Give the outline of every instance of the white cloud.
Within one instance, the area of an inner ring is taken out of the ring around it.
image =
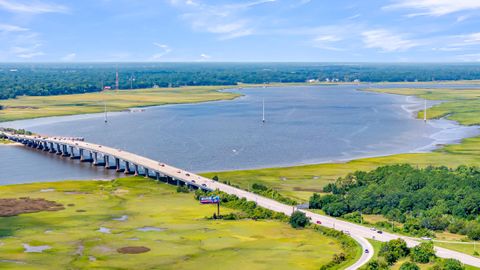
[[[375,30],[365,31],[361,33],[365,47],[370,48],[376,48],[380,49],[385,52],[404,51],[419,45],[420,44],[415,41],[403,38],[401,35],[393,33],[387,30],[383,29],[377,29]]]
[[[172,50],[168,45],[159,43],[157,42],[155,42],[152,44],[161,49],[161,52],[155,53],[155,54],[151,56],[150,60],[158,60],[164,56],[170,53]]]
[[[11,51],[16,57],[25,59],[29,59],[34,57],[39,56],[45,55],[45,53],[39,50],[38,50],[41,45],[42,44],[33,44],[35,45],[29,47],[25,47],[15,46],[11,48]]]
[[[476,53],[472,54],[468,54],[458,55],[457,58],[458,60],[466,62],[480,62],[480,53]]]
[[[15,25],[5,24],[0,24],[0,32],[21,32],[28,31],[29,29],[21,27]]]
[[[75,60],[76,56],[77,56],[76,53],[70,53],[66,55],[61,58],[62,62],[63,61],[69,62]]]
[[[393,4],[382,7],[387,10],[392,9],[410,9],[417,10],[420,12],[408,14],[410,16],[440,16],[458,12],[463,11],[480,9],[480,0],[396,0]]]
[[[236,38],[251,35],[255,33],[255,23],[244,13],[248,10],[260,5],[276,2],[278,0],[265,0],[249,1],[232,4],[224,4],[210,5],[199,1],[187,0],[170,0],[171,4],[185,11],[184,12],[181,17],[190,23],[193,29],[197,31],[218,34],[222,40]]]
[[[29,13],[33,14],[50,13],[66,13],[70,10],[65,6],[56,4],[52,4],[38,1],[29,1],[7,0],[0,0],[0,8],[14,13]]]
[[[203,52],[200,56],[201,59],[206,60],[211,58],[211,56],[204,53]]]

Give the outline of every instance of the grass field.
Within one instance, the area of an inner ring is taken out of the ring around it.
[[[316,269],[331,260],[333,255],[342,251],[340,244],[337,240],[322,235],[310,229],[298,230],[292,229],[288,224],[275,221],[264,221],[242,220],[237,221],[207,220],[204,216],[211,216],[216,206],[202,205],[193,199],[193,194],[177,194],[174,187],[141,178],[125,178],[114,181],[72,181],[52,183],[40,183],[6,186],[0,186],[0,198],[15,198],[26,196],[33,198],[43,198],[61,203],[67,209],[61,211],[32,213],[11,217],[0,217],[0,269],[199,269],[203,268],[214,269],[304,269]],[[141,254],[119,254],[116,249],[128,246],[146,246],[152,250]],[[24,253],[23,243],[33,246],[47,245],[52,248],[39,253]],[[155,231],[141,231],[137,229],[150,227]],[[224,214],[235,210],[222,208]],[[126,220],[113,220],[126,215]],[[98,231],[103,226],[104,232]]]
[[[184,103],[192,103],[232,99],[239,96],[238,94],[217,91],[226,88],[231,88],[234,86],[200,86],[198,87],[166,88],[134,90],[107,91],[82,94],[32,97],[34,96],[24,96],[14,99],[4,100],[0,100],[0,105],[6,107],[0,113],[0,122],[15,120],[34,118],[53,116],[82,114],[104,112],[104,102],[106,102],[108,107],[108,111],[120,111],[134,107],[142,107],[158,105]]]

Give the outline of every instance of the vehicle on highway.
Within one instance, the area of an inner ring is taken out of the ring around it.
[[[378,230],[377,232],[378,234],[382,234],[384,233],[380,230]]]
[[[373,227],[371,228],[370,229],[370,230],[375,231],[376,231],[378,230],[374,227]]]
[[[368,248],[367,250],[366,248],[364,252],[368,254],[369,252]]]
[[[350,235],[350,233],[351,232],[347,231],[342,232],[346,235]]]
[[[179,171],[178,169],[177,173],[181,173],[180,169]]]
[[[192,183],[196,183],[195,180],[191,180]]]
[[[423,240],[430,241],[432,240],[432,238],[425,236],[424,236],[420,238]]]
[[[317,224],[321,225],[323,223],[319,220],[317,220],[316,223]]]
[[[186,176],[190,176],[190,174],[188,173],[186,173]]]
[[[206,187],[206,184],[202,184],[203,187]]]

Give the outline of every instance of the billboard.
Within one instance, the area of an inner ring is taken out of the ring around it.
[[[210,196],[206,197],[200,197],[200,203],[203,204],[218,204],[220,201],[220,197],[218,196]]]

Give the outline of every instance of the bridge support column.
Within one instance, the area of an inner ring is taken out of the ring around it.
[[[106,169],[110,169],[109,157],[108,155],[104,155],[104,159],[105,167]]]
[[[129,162],[125,161],[125,167],[124,174],[129,174],[130,172]]]
[[[144,168],[145,174],[145,178],[149,178],[149,169],[148,168]]]
[[[98,154],[99,153],[95,152],[93,154],[93,161],[92,165],[95,166],[99,165],[98,164]]]
[[[79,157],[81,162],[85,161],[84,160],[84,156],[83,153],[84,151],[81,147],[79,150]]]
[[[49,151],[48,143],[47,142],[43,142],[43,151]]]
[[[120,172],[121,170],[120,164],[120,160],[119,158],[115,158],[115,164],[116,172]]]
[[[155,172],[156,180],[159,181],[160,181],[160,176],[159,172]]]
[[[61,155],[62,153],[60,144],[57,143],[56,147],[57,149],[56,155],[57,153],[57,155]]]
[[[49,153],[55,153],[55,150],[54,143],[50,142],[49,145],[50,143],[50,148],[49,146],[50,150]]]
[[[136,164],[134,164],[134,176],[138,176],[139,174],[138,165]]]
[[[180,186],[180,180],[176,179],[176,185],[179,186]]]
[[[69,152],[68,151],[68,147],[67,145],[63,145],[63,152],[62,156],[66,157],[70,156]]]
[[[71,159],[76,159],[75,152],[74,151],[74,147],[73,146],[69,146],[71,155],[70,156]]]

